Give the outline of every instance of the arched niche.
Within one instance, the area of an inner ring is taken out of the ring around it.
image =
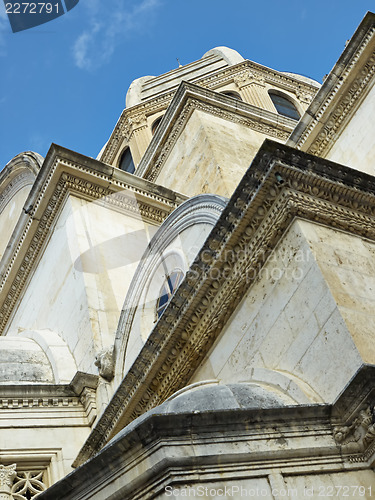
[[[10,161],[0,173],[0,232],[1,236],[0,245],[0,258],[1,258],[7,245],[23,209],[28,196],[43,162],[43,158],[38,154],[30,151],[19,154]]]
[[[158,311],[159,298],[168,277],[177,271],[185,274],[199,251],[226,204],[226,199],[216,195],[205,194],[196,196],[181,204],[162,224],[152,239],[141,259],[124,302],[116,334],[115,345],[116,366],[115,381],[120,381],[133,363],[159,318]]]

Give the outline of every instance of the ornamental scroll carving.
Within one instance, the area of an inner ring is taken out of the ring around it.
[[[17,464],[13,464],[8,466],[0,465],[0,496],[1,500],[29,500],[35,498],[47,488],[43,481],[43,477],[44,471],[27,471],[17,472],[16,470]]]
[[[363,457],[357,458],[352,457],[352,461],[362,461],[367,459],[375,450],[375,410],[373,405],[371,405],[360,411],[356,418],[352,422],[350,425],[335,427],[333,433],[336,442],[341,445],[343,451],[351,455],[361,453]]]

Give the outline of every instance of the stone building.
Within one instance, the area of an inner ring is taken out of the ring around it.
[[[0,173],[0,330],[0,499],[139,499],[196,496],[211,498],[372,498],[375,494],[375,371],[374,314],[375,296],[375,155],[374,131],[375,91],[375,15],[368,12],[322,85],[304,76],[276,71],[242,58],[236,51],[221,46],[209,51],[201,59],[159,76],[147,76],[134,81],[127,92],[126,105],[110,138],[96,160],[53,144],[45,159],[32,152],[22,153],[10,161]]]

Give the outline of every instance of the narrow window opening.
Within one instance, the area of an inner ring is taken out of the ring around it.
[[[297,109],[293,103],[288,99],[280,95],[273,92],[269,92],[270,97],[278,113],[289,118],[296,120],[300,120],[300,115]]]
[[[242,101],[241,95],[234,91],[223,91],[222,94]]]
[[[135,167],[131,153],[129,147],[127,147],[122,154],[119,164],[120,169],[130,173],[134,173],[135,171]]]
[[[154,135],[156,131],[162,120],[163,116],[162,116],[158,118],[153,122],[153,123],[151,127],[152,135]]]

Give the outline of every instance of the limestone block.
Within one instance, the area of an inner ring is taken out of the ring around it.
[[[0,214],[0,233],[1,237],[0,242],[0,260],[2,256],[7,245],[21,213],[26,199],[28,195],[30,190],[30,186],[25,186],[16,193],[9,201],[3,209]]]
[[[331,160],[373,175],[375,174],[375,165],[374,161],[375,155],[375,145],[373,139],[375,131],[375,126],[373,118],[373,111],[375,107],[375,86],[372,86],[370,91],[346,126],[337,138],[332,142],[332,146],[326,157]]]
[[[372,316],[370,304],[349,310],[342,307],[338,300],[343,293],[367,297],[367,301],[375,299],[371,259],[372,255],[366,246],[357,238],[307,222],[296,220],[266,263],[257,280],[249,289],[211,349],[206,359],[193,377],[192,383],[210,377],[224,382],[257,381],[285,392],[301,403],[304,398],[317,402],[331,402],[335,399],[363,362],[374,362],[371,325],[363,311],[365,306]],[[333,259],[334,252],[341,260],[342,264],[331,265],[326,263],[329,254]],[[353,238],[353,252],[360,257],[358,266],[353,256],[347,255]],[[341,256],[342,251],[346,252],[346,264]],[[366,266],[361,255],[369,257]]]
[[[192,114],[169,156],[160,174],[157,179],[157,183],[167,187],[173,187],[177,191],[191,196],[201,193],[214,193],[228,197],[232,193],[248,167],[263,141],[266,135],[248,128],[243,125],[231,122],[219,117],[207,114],[196,109]]]

